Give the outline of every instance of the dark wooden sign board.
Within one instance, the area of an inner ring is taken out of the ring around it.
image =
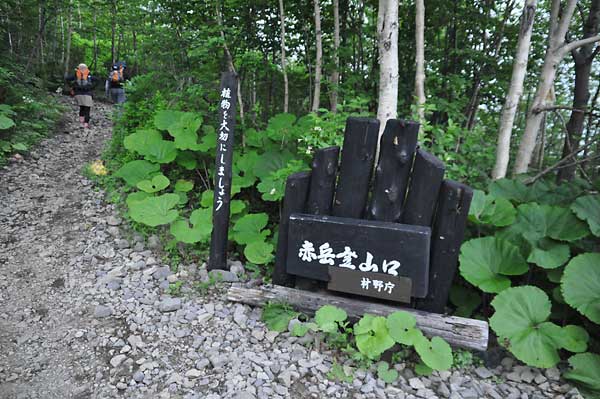
[[[395,223],[317,215],[293,214],[289,217],[287,258],[286,267],[287,273],[306,278],[328,282],[339,291],[356,293],[356,285],[353,279],[348,278],[349,274],[337,273],[331,274],[329,266],[364,274],[404,278],[410,280],[412,289],[409,295],[422,299],[428,294],[430,245],[431,231],[430,227],[399,224]],[[406,283],[401,283],[388,280],[390,284],[406,287]],[[337,281],[339,275],[343,280]]]
[[[230,198],[232,174],[232,170],[236,105],[237,75],[232,72],[223,72],[221,79],[219,110],[219,126],[216,132],[217,136],[215,167],[215,177],[213,211],[213,231],[212,231],[208,269],[227,269],[227,250],[230,209]]]

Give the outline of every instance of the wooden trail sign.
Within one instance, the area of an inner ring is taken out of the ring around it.
[[[212,231],[208,269],[227,269],[227,249],[230,212],[230,197],[231,187],[236,105],[237,75],[232,72],[223,72],[221,79],[219,109],[219,126],[216,133],[217,135],[213,211],[213,231]]]
[[[294,275],[332,283],[331,267],[354,271],[353,279],[349,274],[334,274],[344,282],[336,281],[333,286],[335,290],[354,293],[361,292],[368,296],[390,299],[414,296],[420,298],[426,297],[428,291],[430,238],[431,232],[429,227],[365,220],[302,214],[293,214],[289,217],[287,259],[287,272]],[[397,296],[398,291],[408,286],[410,291]],[[397,277],[405,277],[410,283],[400,282]],[[364,274],[364,279],[357,280],[360,274]]]

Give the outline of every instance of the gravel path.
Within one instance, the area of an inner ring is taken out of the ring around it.
[[[295,338],[286,333],[269,332],[260,321],[261,310],[226,302],[222,294],[228,282],[202,295],[192,288],[195,278],[208,279],[205,269],[193,265],[180,265],[177,275],[160,261],[159,241],[154,237],[146,241],[123,226],[113,207],[103,201],[103,195],[81,173],[84,164],[98,158],[104,144],[110,136],[109,107],[99,103],[94,111],[97,117],[90,132],[80,129],[73,110],[70,120],[55,136],[44,141],[23,160],[14,162],[0,170],[0,388],[1,399],[24,398],[237,398],[454,398],[580,398],[577,391],[561,380],[557,369],[542,371],[519,365],[509,356],[488,368],[479,365],[417,378],[405,364],[396,364],[401,376],[393,385],[377,379],[372,370],[355,370],[352,383],[329,381],[327,375],[334,361],[345,362],[340,353],[314,348],[314,337]],[[256,285],[258,281],[236,282],[244,267],[235,261],[225,279],[235,284]],[[183,282],[182,297],[171,297],[166,293],[170,282]]]

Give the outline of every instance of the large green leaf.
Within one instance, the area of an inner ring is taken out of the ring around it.
[[[270,175],[271,173],[276,171],[285,167],[289,161],[295,158],[293,154],[286,150],[276,152],[267,152],[261,155],[260,162],[256,163],[254,169],[254,174],[262,180]]]
[[[470,220],[476,223],[488,224],[500,227],[509,225],[513,223],[516,217],[516,211],[510,201],[502,197],[496,198],[491,195],[485,195],[484,191],[475,190],[469,213],[469,220]]]
[[[202,117],[193,113],[182,113],[180,117],[172,124],[167,129],[170,135],[175,138],[175,144],[176,148],[184,150],[188,149],[190,150],[194,150],[198,149],[198,136],[197,132],[202,123]]]
[[[173,222],[179,215],[177,210],[171,209],[179,203],[179,195],[170,193],[155,197],[149,197],[143,200],[137,202],[133,202],[130,206],[129,213],[134,221],[145,224],[152,227]]]
[[[248,244],[257,241],[264,241],[264,235],[260,232],[268,224],[268,215],[265,213],[260,213],[256,214],[247,214],[237,220],[233,226],[233,239],[239,244]]]
[[[571,210],[567,208],[545,205],[540,205],[536,203],[519,205],[518,210],[518,216],[515,224],[509,228],[514,231],[519,233],[532,244],[543,238],[547,237],[561,241],[574,241],[584,237],[590,233],[585,223],[575,217]]]
[[[161,133],[155,130],[145,129],[141,129],[132,134],[128,135],[124,140],[124,145],[126,149],[136,152],[146,158],[147,160],[160,163],[169,163],[176,159],[177,154],[177,150],[174,143],[171,141],[163,140]]]
[[[318,310],[315,315],[315,321],[322,331],[329,333],[337,332],[339,323],[344,322],[347,318],[347,313],[342,309],[332,305],[325,305]]]
[[[189,151],[179,151],[175,160],[177,164],[181,166],[187,170],[194,170],[197,166],[197,161],[193,152]]]
[[[600,391],[600,355],[592,353],[582,353],[571,356],[568,361],[571,369],[563,374],[564,378],[575,382],[590,390]]]
[[[154,176],[150,179],[141,181],[137,183],[137,187],[141,190],[148,193],[154,193],[163,190],[169,186],[170,182],[168,178],[162,174],[157,174],[159,175]]]
[[[287,139],[291,138],[292,133],[294,129],[293,125],[296,120],[296,116],[292,114],[286,113],[280,113],[270,118],[268,124],[267,128],[265,132],[269,138],[277,142]]]
[[[570,261],[565,268],[561,283],[562,294],[567,304],[568,304],[595,323],[600,324],[600,253],[586,253],[577,256]]]
[[[581,353],[587,351],[587,346],[589,339],[589,334],[584,328],[577,325],[567,325],[562,328],[563,333],[561,341],[561,346],[567,350],[571,352]]]
[[[290,320],[298,316],[300,313],[295,311],[290,307],[288,305],[275,303],[269,303],[263,308],[262,319],[270,330],[281,332],[285,331],[288,327]]]
[[[527,261],[546,269],[555,269],[565,264],[570,259],[570,250],[569,245],[559,243],[549,239],[541,239],[533,246],[528,258]]]
[[[15,122],[10,118],[4,115],[0,115],[0,130],[5,130],[15,126]]]
[[[157,128],[161,130],[167,130],[171,126],[175,124],[185,113],[181,111],[171,110],[160,110],[155,114],[154,119],[154,123]]]
[[[591,231],[595,236],[600,237],[600,194],[594,194],[580,197],[575,200],[570,209],[581,219],[587,221],[588,224]]]
[[[176,191],[185,193],[190,191],[193,189],[194,185],[193,181],[183,179],[179,179],[176,183],[174,189]]]
[[[122,178],[126,181],[128,185],[132,186],[136,186],[140,181],[147,179],[149,175],[156,172],[160,169],[160,165],[144,160],[137,160],[126,163],[114,174],[118,177]]]
[[[492,182],[489,187],[490,194],[497,198],[504,198],[519,203],[529,202],[532,198],[528,187],[520,181],[507,179],[499,179]]]
[[[460,285],[453,285],[450,290],[449,300],[457,307],[453,315],[464,317],[470,317],[475,310],[481,303],[481,293]]]
[[[539,367],[553,367],[559,360],[558,350],[561,346],[562,328],[552,323],[547,321],[551,311],[551,304],[549,298],[541,289],[531,286],[520,286],[506,289],[495,297],[491,304],[495,308],[495,313],[490,319],[490,325],[499,337],[499,342],[504,345],[520,360],[532,366]]]
[[[362,354],[373,360],[377,360],[384,351],[392,347],[395,342],[389,334],[387,327],[387,320],[383,317],[366,314],[361,319],[354,327],[355,338],[357,347]]]
[[[450,345],[440,337],[434,337],[430,340],[421,335],[414,344],[416,352],[418,353],[425,365],[434,370],[447,370],[452,366],[453,360],[452,351]]]
[[[403,311],[397,311],[387,316],[387,326],[390,336],[398,343],[405,345],[413,345],[422,335],[421,331],[416,328],[416,318],[412,315]]]
[[[203,223],[198,224],[192,227],[189,226],[186,220],[179,219],[171,224],[170,231],[177,240],[182,242],[192,244],[190,243],[202,242],[207,241],[210,237],[212,230],[212,223],[207,223],[203,224]]]
[[[260,241],[251,241],[244,249],[244,255],[251,263],[259,265],[266,264],[272,261],[273,257],[273,252],[274,248],[272,244]]]
[[[505,276],[510,275],[520,275],[528,272],[528,265],[520,253],[518,248],[507,241],[491,236],[482,238],[473,239],[463,244],[461,248],[460,259],[460,272],[463,277],[472,284],[486,292],[495,293],[499,292],[511,286],[510,279]]]

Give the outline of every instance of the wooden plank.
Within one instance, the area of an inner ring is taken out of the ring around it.
[[[431,154],[421,149],[417,149],[416,153],[408,192],[404,209],[402,213],[402,222],[406,224],[426,226],[431,226],[432,224],[435,207],[442,181],[445,169],[443,162]]]
[[[363,217],[367,203],[369,188],[377,146],[379,123],[378,119],[349,117],[346,123],[343,146],[341,155],[340,168],[332,214],[335,216],[359,219]]]
[[[292,214],[289,221],[288,236],[288,252],[286,270],[290,274],[322,281],[330,281],[328,266],[343,267],[364,272],[372,272],[406,277],[412,279],[412,296],[422,298],[427,295],[429,278],[430,228],[423,226],[412,226],[395,223],[317,215]]]
[[[473,190],[466,185],[450,180],[444,180],[441,187],[435,217],[432,235],[429,289],[429,293],[425,299],[416,301],[417,308],[431,312],[444,313],[450,289],[457,267],[460,247],[463,241],[469,209],[473,194]]]
[[[279,286],[266,286],[254,289],[232,286],[228,291],[227,296],[228,300],[243,303],[254,306],[263,306],[269,302],[283,302],[291,304],[300,311],[312,315],[317,310],[327,304],[336,306],[344,309],[352,320],[356,320],[366,313],[382,316],[386,316],[398,310],[402,310],[412,314],[416,317],[418,326],[427,337],[439,336],[454,346],[475,350],[483,351],[487,349],[489,332],[488,323],[484,321],[429,313],[412,309],[404,308],[377,303],[371,303],[325,293],[310,292]]]
[[[286,272],[286,266],[288,235],[289,218],[292,213],[297,213],[301,212],[305,209],[310,183],[310,172],[299,172],[289,176],[286,181],[285,194],[279,228],[276,258],[272,278],[273,284],[289,286],[293,286],[295,278]]]
[[[335,182],[338,165],[339,146],[327,147],[329,148],[320,149],[315,152],[313,160],[309,194],[306,209],[306,213],[321,215],[330,215],[335,187]]]
[[[416,147],[419,124],[412,121],[389,119],[381,139],[379,160],[375,174],[375,180],[369,212],[369,218],[389,222],[396,222],[401,220],[402,209],[406,190],[412,165],[413,157]]]
[[[404,277],[399,277],[381,273],[365,272],[359,271],[333,266],[328,267],[330,279],[326,288],[329,290],[382,299],[390,301],[411,303],[412,283],[411,279]]]
[[[215,177],[213,209],[213,226],[208,265],[207,269],[227,269],[227,256],[228,234],[230,214],[230,200],[234,139],[234,130],[236,121],[237,83],[237,75],[232,72],[223,72],[221,79],[219,110],[219,129],[217,133],[217,142],[215,166]]]

